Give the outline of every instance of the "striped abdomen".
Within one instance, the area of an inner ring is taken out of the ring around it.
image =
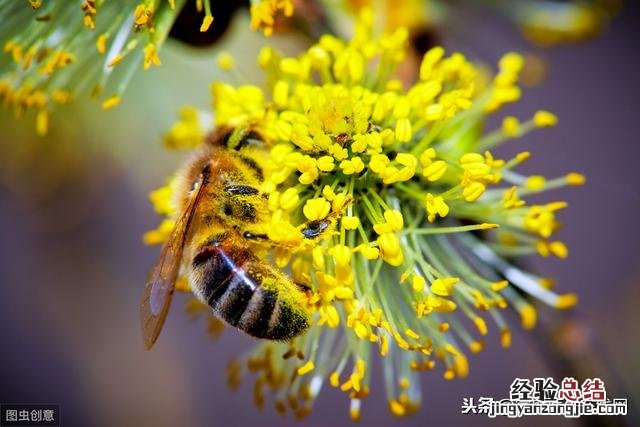
[[[254,337],[275,340],[286,340],[302,333],[310,326],[310,316],[303,306],[304,296],[301,290],[283,273],[261,260],[245,247],[235,247],[222,243],[211,243],[200,249],[192,261],[191,285],[194,292],[203,302],[211,306],[215,314],[224,321]]]

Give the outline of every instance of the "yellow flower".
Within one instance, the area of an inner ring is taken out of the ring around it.
[[[425,207],[427,214],[429,222],[434,222],[437,215],[443,218],[447,216],[449,212],[449,206],[445,202],[442,196],[435,196],[431,193],[427,193],[425,200]]]
[[[445,297],[451,296],[452,294],[453,285],[459,282],[459,278],[439,278],[434,281],[430,286],[430,290],[436,295],[440,296]]]
[[[534,123],[537,127],[550,127],[556,125],[558,120],[555,114],[547,111],[540,110],[536,112],[533,119]]]
[[[364,10],[350,41],[327,35],[295,57],[283,56],[270,47],[259,52],[258,63],[268,78],[264,88],[246,84],[238,86],[217,82],[212,85],[215,126],[250,126],[264,138],[265,145],[247,148],[263,170],[264,211],[271,217],[265,242],[251,243],[262,248],[265,261],[273,260],[278,267],[290,266],[292,280],[306,287],[306,304],[314,319],[310,332],[291,343],[261,342],[255,353],[234,364],[229,381],[235,385],[245,370],[255,377],[256,401],[263,402],[266,387],[287,399],[275,402],[278,411],[292,410],[297,417],[307,415],[325,380],[352,399],[350,414],[357,419],[372,382],[367,367],[375,354],[389,373],[389,409],[398,416],[416,411],[420,401],[418,371],[439,369],[446,379],[466,377],[470,368],[465,353],[482,351],[484,335],[498,332],[502,346],[509,346],[511,335],[502,311],[511,306],[520,316],[524,328],[533,328],[538,314],[528,297],[557,308],[568,308],[577,302],[574,294],[559,295],[543,286],[536,276],[500,257],[502,253],[536,253],[565,258],[569,253],[563,242],[547,240],[558,227],[557,211],[566,205],[561,202],[527,206],[526,196],[562,186],[584,184],[584,176],[574,173],[551,179],[518,174],[517,166],[531,156],[527,151],[505,160],[495,158],[488,149],[554,121],[544,113],[522,123],[509,116],[499,128],[482,135],[468,131],[468,122],[477,123],[482,130],[488,116],[521,96],[517,79],[524,63],[521,56],[512,52],[500,59],[499,70],[489,84],[476,66],[459,53],[449,55],[439,46],[423,55],[417,82],[406,87],[395,78],[395,69],[406,57],[408,32],[404,27],[388,34],[376,35],[373,13]],[[285,1],[262,1],[252,4],[252,24],[270,34],[276,12],[287,11]],[[188,109],[169,133],[177,141],[197,136],[197,114]],[[168,216],[174,188],[169,185],[154,193],[154,206]],[[316,239],[304,237],[308,227],[325,228]],[[162,229],[145,236],[150,243],[163,239]],[[464,328],[462,318],[473,321],[473,331]]]
[[[256,2],[252,2],[251,9],[251,28],[255,30],[261,29],[265,35],[270,36],[273,32],[273,28],[275,21],[275,15],[281,11],[285,17],[290,17],[293,13],[294,9],[292,0],[259,0]]]
[[[324,198],[320,197],[315,199],[309,199],[304,206],[303,210],[305,217],[309,220],[321,220],[325,218],[329,213],[331,208],[331,204]]]
[[[179,121],[175,123],[166,135],[164,139],[166,146],[172,149],[192,149],[198,146],[204,138],[204,131],[200,125],[198,111],[192,107],[186,106],[181,108],[178,115]]]
[[[3,24],[3,54],[8,61],[0,61],[0,103],[20,113],[25,108],[37,111],[36,125],[39,134],[45,134],[48,128],[49,114],[57,102],[53,94],[57,89],[69,92],[68,101],[87,93],[99,99],[104,109],[114,108],[123,96],[134,67],[138,64],[145,70],[161,64],[160,50],[182,8],[194,8],[204,16],[196,29],[203,33],[215,26],[211,0],[185,1],[178,2],[174,0],[158,1],[123,0],[118,2],[86,0],[79,3],[32,0],[18,7],[0,9],[0,20]],[[261,30],[267,35],[272,33],[276,15],[280,13],[291,18],[294,9],[292,0],[255,0],[251,7],[251,28]],[[234,59],[224,52],[218,59],[219,67],[228,71],[234,67]],[[122,72],[112,73],[114,67],[130,67]],[[102,93],[108,87],[116,88],[116,93]],[[79,79],[78,76],[88,76],[94,80]],[[50,37],[55,33],[55,43]],[[131,57],[135,62],[124,60]],[[95,45],[95,50],[87,48]],[[60,45],[64,50],[55,47]],[[95,55],[96,49],[100,56]]]
[[[397,235],[391,232],[385,233],[379,236],[377,240],[381,255],[383,260],[394,266],[398,266],[402,264],[403,259],[403,255],[399,239]]]

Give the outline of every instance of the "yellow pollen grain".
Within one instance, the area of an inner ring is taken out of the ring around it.
[[[358,217],[343,217],[341,221],[342,226],[347,230],[353,230],[357,229],[360,222]]]
[[[459,280],[459,278],[439,278],[434,281],[430,286],[430,290],[436,295],[441,296],[450,296],[452,293],[453,287]]]
[[[523,328],[527,330],[531,330],[535,327],[537,320],[537,313],[535,308],[530,304],[524,304],[520,309],[521,323]]]
[[[94,29],[95,27],[95,23],[93,17],[90,15],[85,15],[83,19],[83,22],[86,27],[90,29]]]
[[[586,181],[586,177],[582,174],[573,172],[575,173],[571,173],[567,174],[565,178],[568,184],[573,186],[577,186],[584,185]]]
[[[183,276],[176,280],[175,286],[175,290],[182,292],[189,292],[191,291],[191,287],[187,278],[187,277]]]
[[[558,120],[557,116],[551,112],[540,110],[535,113],[533,119],[534,125],[541,128],[554,126],[557,124]]]
[[[329,376],[330,385],[337,388],[339,385],[339,373],[335,371]]]
[[[36,131],[39,136],[43,136],[47,134],[48,130],[49,116],[48,112],[45,110],[41,110],[37,112],[36,123]]]
[[[480,182],[474,181],[465,186],[463,190],[463,196],[465,201],[469,202],[473,202],[477,200],[484,192],[486,188],[484,184]]]
[[[120,103],[121,99],[119,95],[114,95],[110,97],[103,101],[101,105],[102,109],[107,110],[112,108],[116,106]]]
[[[353,373],[350,377],[349,381],[351,382],[351,387],[352,387],[354,391],[358,392],[361,390],[361,386],[360,377],[357,373]]]
[[[459,354],[454,356],[453,369],[456,375],[460,378],[467,378],[469,370],[468,360],[463,354]]]
[[[316,220],[321,220],[325,218],[329,213],[331,208],[331,204],[327,200],[323,198],[318,198],[314,199],[309,199],[303,208],[303,212],[306,218],[311,221]]]
[[[407,142],[411,140],[412,136],[412,125],[409,119],[405,118],[397,120],[395,130],[395,137],[398,142]]]
[[[368,337],[369,331],[367,327],[361,322],[357,322],[354,326],[354,333],[355,331],[357,337],[364,340]]]
[[[412,288],[414,292],[418,293],[423,291],[425,286],[426,281],[423,276],[414,275],[412,279]]]
[[[390,400],[389,400],[388,404],[390,412],[394,415],[399,417],[404,416],[406,412],[405,408],[398,400],[394,399]]]
[[[479,341],[472,341],[469,345],[469,347],[472,353],[476,354],[482,351],[484,347],[484,346],[483,342]]]
[[[550,252],[552,253],[559,258],[563,259],[567,258],[569,253],[568,249],[564,243],[560,241],[556,241],[549,243],[548,247]]]
[[[486,323],[482,317],[477,316],[475,317],[474,317],[473,321],[476,327],[481,335],[485,335],[489,332],[487,328]]]
[[[503,134],[508,137],[513,138],[520,136],[520,124],[519,120],[515,117],[511,116],[506,116],[503,120],[501,129]]]
[[[529,177],[528,177],[525,183],[526,188],[533,191],[539,191],[545,188],[546,182],[546,178],[540,175],[534,175]]]
[[[69,91],[63,90],[54,90],[51,95],[53,100],[58,103],[61,104],[68,104],[72,99],[72,95]]]
[[[491,223],[482,223],[478,225],[478,226],[480,230],[485,230],[498,228],[500,227],[499,224]]]
[[[212,23],[214,19],[214,17],[210,15],[206,15],[203,19],[200,29],[200,32],[205,32],[208,30]]]
[[[349,412],[351,420],[355,422],[359,422],[361,417],[360,409],[358,408],[350,408],[350,412]]]
[[[559,295],[555,303],[555,307],[558,309],[568,309],[574,307],[578,302],[578,298],[576,294],[570,293],[569,294]]]
[[[106,47],[107,37],[104,33],[97,38],[96,43],[96,47],[98,51],[100,54],[104,54],[106,51]]]
[[[233,56],[229,53],[227,52],[222,52],[218,55],[217,60],[217,64],[220,69],[225,71],[229,71],[233,69],[235,65],[235,60]]]
[[[385,219],[389,225],[392,231],[399,231],[403,228],[404,222],[402,213],[398,210],[386,210],[383,215]]]
[[[388,353],[389,344],[387,336],[383,334],[380,338],[381,345],[380,346],[380,356],[385,357]]]
[[[492,283],[491,285],[491,289],[494,291],[498,292],[498,291],[502,290],[508,286],[509,282],[507,280],[503,280],[501,281]]]
[[[548,289],[553,289],[555,286],[555,280],[551,278],[540,278],[539,281],[540,284],[543,288]]]
[[[313,361],[309,361],[297,369],[297,374],[301,376],[306,374],[312,371],[315,367]]]
[[[346,381],[340,386],[340,390],[345,392],[351,390],[353,387],[351,380],[352,379],[350,379]]]
[[[409,328],[408,327],[405,331],[405,335],[409,337],[410,338],[417,339],[421,338],[420,337],[416,332]]]
[[[122,61],[123,60],[123,56],[121,54],[117,54],[109,61],[107,65],[108,67],[112,67],[116,65]]]
[[[500,342],[502,347],[506,348],[510,347],[511,343],[511,331],[507,328],[506,328],[501,331]]]
[[[294,209],[297,205],[299,201],[299,197],[298,192],[295,188],[289,188],[283,192],[280,198],[279,203],[281,208],[286,211],[290,211]]]
[[[441,160],[437,160],[425,167],[424,168],[422,173],[424,177],[425,177],[431,182],[437,181],[446,173],[447,169],[447,164]]]
[[[314,268],[318,270],[324,270],[325,266],[325,260],[323,248],[319,246],[316,246],[312,251],[312,259]]]
[[[329,172],[333,170],[335,168],[334,159],[332,156],[321,156],[317,161],[317,168],[324,172]]]

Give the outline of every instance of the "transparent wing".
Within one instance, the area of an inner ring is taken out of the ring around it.
[[[163,248],[158,261],[150,273],[145,285],[141,307],[141,319],[144,343],[146,349],[150,349],[158,338],[167,315],[173,295],[174,289],[182,258],[186,235],[206,181],[202,176],[197,187],[180,216],[169,238]]]

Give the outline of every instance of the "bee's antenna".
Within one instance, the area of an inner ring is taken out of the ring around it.
[[[210,164],[206,164],[203,168],[201,172],[202,178],[202,185],[208,183],[211,172],[211,166]]]

